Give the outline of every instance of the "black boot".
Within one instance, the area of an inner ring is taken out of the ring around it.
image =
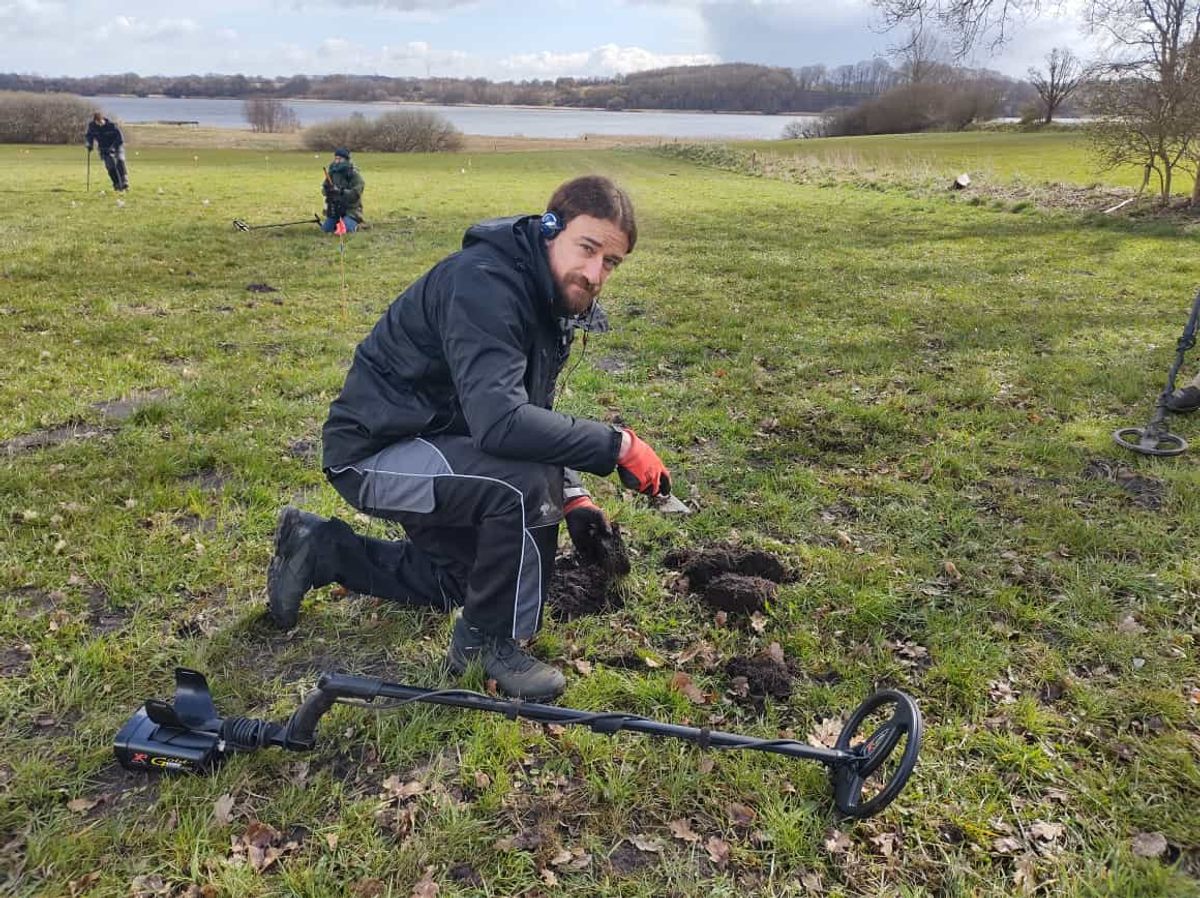
[[[457,674],[463,673],[471,662],[478,660],[487,677],[495,680],[499,689],[507,695],[525,700],[538,701],[552,699],[565,691],[566,679],[559,670],[535,658],[523,649],[514,639],[486,633],[471,625],[460,615],[456,619],[447,659],[450,668]]]
[[[310,588],[326,584],[317,582],[316,574],[318,549],[313,535],[319,527],[327,523],[325,519],[287,505],[280,514],[274,539],[274,553],[269,566],[267,578],[268,606],[269,614],[276,625],[283,629],[291,629],[297,624],[300,602]]]

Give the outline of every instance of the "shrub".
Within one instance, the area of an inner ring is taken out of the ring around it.
[[[0,143],[28,143],[51,144],[82,143],[88,122],[94,110],[86,101],[74,95],[25,92],[0,92]]]
[[[299,129],[298,118],[294,110],[277,98],[267,97],[255,97],[244,100],[243,107],[245,117],[254,132],[275,133],[291,132]]]
[[[318,151],[330,151],[339,146],[345,146],[354,151],[401,152],[430,152],[453,151],[461,149],[463,142],[461,133],[442,116],[428,110],[406,110],[385,113],[374,120],[368,120],[358,112],[349,118],[310,126],[303,133],[303,141],[306,148]]]
[[[919,83],[903,85],[849,109],[833,110],[822,119],[823,136],[840,136],[920,132],[939,129],[960,130],[975,121],[991,117],[1000,99],[994,89],[984,82],[968,82],[962,83]]]

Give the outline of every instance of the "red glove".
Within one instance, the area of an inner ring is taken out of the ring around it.
[[[624,428],[624,432],[630,436],[629,446],[621,452],[618,458],[618,473],[623,484],[629,488],[650,496],[670,495],[670,473],[651,447],[639,438],[631,428]]]

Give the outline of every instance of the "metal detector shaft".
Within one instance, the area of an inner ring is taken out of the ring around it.
[[[624,730],[680,739],[715,748],[750,748],[834,765],[856,761],[862,756],[858,753],[817,747],[792,740],[764,740],[713,730],[660,722],[630,714],[606,712],[589,712],[543,704],[492,698],[475,693],[455,690],[430,690],[350,675],[326,674],[318,681],[318,691],[330,697],[362,699],[366,701],[383,698],[420,702],[501,713],[511,718],[523,718],[539,723],[588,726],[595,731],[609,734]]]

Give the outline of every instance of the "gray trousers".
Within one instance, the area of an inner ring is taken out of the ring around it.
[[[106,152],[102,151],[100,154],[113,185],[114,189],[121,190],[128,188],[128,179],[124,146],[122,145]]]
[[[319,564],[321,578],[378,597],[447,608],[461,604],[466,621],[488,633],[524,639],[536,633],[554,559],[562,510],[563,471],[561,467],[492,456],[478,450],[467,436],[431,436],[401,441],[356,464],[326,469],[330,482],[351,505],[368,515],[401,523],[408,539],[392,541],[356,536],[344,524],[324,542],[331,549]]]

